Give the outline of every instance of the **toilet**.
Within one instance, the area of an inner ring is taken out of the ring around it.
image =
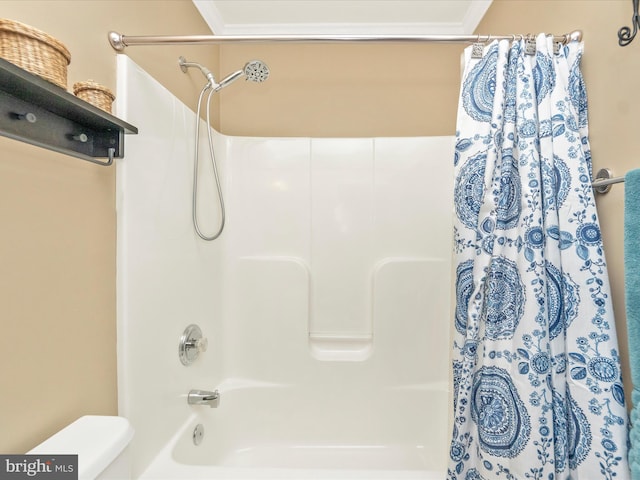
[[[135,431],[128,420],[122,417],[114,416],[100,416],[88,415],[79,418],[31,450],[26,454],[39,455],[62,454],[78,454],[78,480],[116,480],[130,479],[130,461],[128,447]]]

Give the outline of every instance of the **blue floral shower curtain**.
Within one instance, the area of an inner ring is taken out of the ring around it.
[[[495,42],[485,47],[481,58],[472,58],[472,46],[465,51],[466,63],[459,106],[455,169],[455,206],[456,298],[454,352],[454,424],[448,473],[449,479],[627,479],[627,419],[614,321],[603,249],[591,182],[591,163],[588,139],[586,94],[580,68],[582,44],[554,45],[553,39],[542,34],[535,38]]]

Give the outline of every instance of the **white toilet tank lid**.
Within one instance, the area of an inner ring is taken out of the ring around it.
[[[80,479],[94,479],[128,446],[134,434],[134,429],[126,418],[115,416],[102,416],[88,415],[79,418],[31,450],[26,453],[43,455],[52,454],[78,454],[78,475]]]

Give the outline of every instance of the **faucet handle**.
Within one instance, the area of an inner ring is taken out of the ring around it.
[[[201,329],[196,324],[190,324],[184,331],[180,339],[179,346],[179,357],[182,364],[186,366],[191,365],[198,357],[201,352],[205,352],[208,348],[208,342],[207,338],[203,337]]]
[[[194,349],[195,347],[198,353],[206,352],[208,347],[208,340],[205,336],[195,341]]]

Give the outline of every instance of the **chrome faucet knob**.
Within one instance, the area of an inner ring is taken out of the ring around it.
[[[194,350],[198,354],[206,351],[208,347],[208,342],[207,338],[203,337],[196,340],[191,340],[186,342],[185,345],[186,349],[190,350]]]
[[[179,357],[182,364],[186,366],[191,365],[198,357],[201,352],[205,352],[208,348],[208,342],[207,338],[203,337],[201,330],[197,325],[193,324],[187,327],[180,338],[179,347]]]
[[[198,353],[206,352],[208,347],[208,338],[204,337],[197,340],[196,339],[195,345],[196,350],[197,348]]]

